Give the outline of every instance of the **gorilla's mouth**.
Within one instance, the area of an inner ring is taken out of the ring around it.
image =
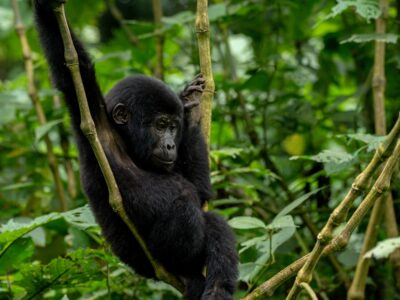
[[[168,167],[173,165],[174,164],[174,160],[170,159],[166,159],[156,156],[154,156],[154,159],[157,164],[161,164],[162,166],[166,166]]]

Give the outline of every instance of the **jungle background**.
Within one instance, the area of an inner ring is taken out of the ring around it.
[[[235,230],[240,256],[240,280],[236,295],[239,299],[312,249],[317,235],[336,206],[342,201],[357,175],[363,171],[382,139],[374,112],[374,88],[386,86],[383,123],[388,130],[394,125],[400,110],[400,47],[397,39],[400,29],[400,1],[387,1],[388,10],[383,13],[381,3],[371,0],[216,0],[209,3],[212,63],[216,88],[213,105],[210,147],[211,175],[215,196],[208,207],[225,217]],[[48,67],[38,42],[30,0],[17,1],[30,51],[24,55],[15,24],[15,12],[9,0],[0,0],[0,222],[0,299],[180,299],[180,293],[166,284],[137,276],[113,256],[87,206],[87,201],[80,188],[77,152],[62,95],[52,88]],[[162,1],[162,19],[154,18],[152,2],[143,0],[85,1],[69,0],[66,6],[69,22],[90,51],[96,66],[98,80],[104,93],[125,76],[140,73],[162,77],[177,93],[200,72],[195,24],[196,4],[194,0]],[[366,216],[352,235],[346,249],[322,259],[315,270],[310,284],[320,299],[346,299],[364,239],[368,221]],[[365,299],[400,299],[400,260],[387,258],[400,244],[398,237],[375,250],[366,282]],[[397,224],[382,211],[372,240],[385,241],[396,236]],[[386,80],[376,81],[374,66],[377,60],[376,43],[385,44],[384,68]],[[394,174],[391,189],[394,217],[400,219],[399,176]],[[271,299],[284,299],[293,281],[289,280],[277,288]],[[386,24],[386,32],[376,33],[378,18]],[[33,63],[33,78],[24,64],[24,57]],[[353,210],[362,201],[360,196],[353,205]],[[305,292],[300,297],[309,298]]]

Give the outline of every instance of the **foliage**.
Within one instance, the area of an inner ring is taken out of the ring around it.
[[[374,40],[386,41],[386,116],[388,129],[392,126],[400,109],[398,78],[400,74],[398,11],[391,6],[385,35],[376,35],[374,20],[381,14],[377,0],[298,1],[290,0],[214,0],[209,7],[212,40],[213,68],[216,86],[210,155],[215,199],[209,203],[209,208],[224,216],[235,230],[241,262],[237,299],[310,250],[315,241],[315,231],[321,229],[332,210],[343,198],[355,176],[363,169],[382,138],[373,135],[374,119],[371,88]],[[59,95],[51,86],[48,69],[33,26],[32,11],[28,1],[19,1],[35,68],[35,80],[48,123],[40,127],[27,92],[27,80],[19,41],[13,27],[13,14],[8,0],[0,0],[0,100],[2,107],[0,124],[0,299],[28,299],[32,298],[73,299],[180,299],[177,291],[162,283],[146,280],[135,274],[114,257],[105,243],[86,204],[86,198],[82,192],[68,198],[70,211],[57,213],[59,205],[47,159],[43,137],[47,132],[54,144],[57,161],[66,193],[70,178],[66,166],[70,162],[78,185],[79,170],[77,154],[65,105],[55,105],[54,100]],[[126,19],[125,23],[140,42],[135,47],[130,44],[125,32],[109,14],[104,1],[87,0],[81,1],[69,0],[66,8],[70,23],[88,47],[95,63],[100,85],[105,94],[120,78],[137,73],[152,74],[156,63],[156,51],[150,1],[115,1]],[[196,43],[194,0],[165,1],[162,31],[165,41],[163,50],[166,82],[177,92],[199,72],[198,51]],[[346,250],[332,258],[323,261],[317,270],[315,291],[322,291],[318,298],[345,299],[346,284],[339,271],[351,278],[366,226],[366,220],[359,227]],[[394,300],[400,293],[385,286],[394,286],[388,264],[372,262],[375,269],[369,278],[368,295]],[[398,244],[398,240],[385,240],[367,255],[384,259]],[[399,198],[399,176],[392,182],[394,200]],[[287,289],[279,288],[274,295],[274,299],[283,299]],[[388,237],[382,225],[378,239],[384,240]],[[397,199],[395,208],[399,217],[400,206]]]
[[[396,249],[400,247],[400,238],[390,238],[392,239],[387,239],[378,243],[379,244],[365,254],[365,257],[370,258],[380,259],[384,258],[388,258],[391,253],[393,253]]]

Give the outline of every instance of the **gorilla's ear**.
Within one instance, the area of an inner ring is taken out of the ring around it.
[[[130,113],[128,109],[125,104],[119,103],[115,105],[112,111],[112,117],[115,123],[119,125],[123,125],[127,123],[129,121],[130,117]]]

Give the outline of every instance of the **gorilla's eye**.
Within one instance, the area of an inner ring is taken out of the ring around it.
[[[160,120],[157,120],[156,124],[156,128],[159,130],[161,130],[167,128],[168,124],[166,120],[162,119],[158,119]]]

